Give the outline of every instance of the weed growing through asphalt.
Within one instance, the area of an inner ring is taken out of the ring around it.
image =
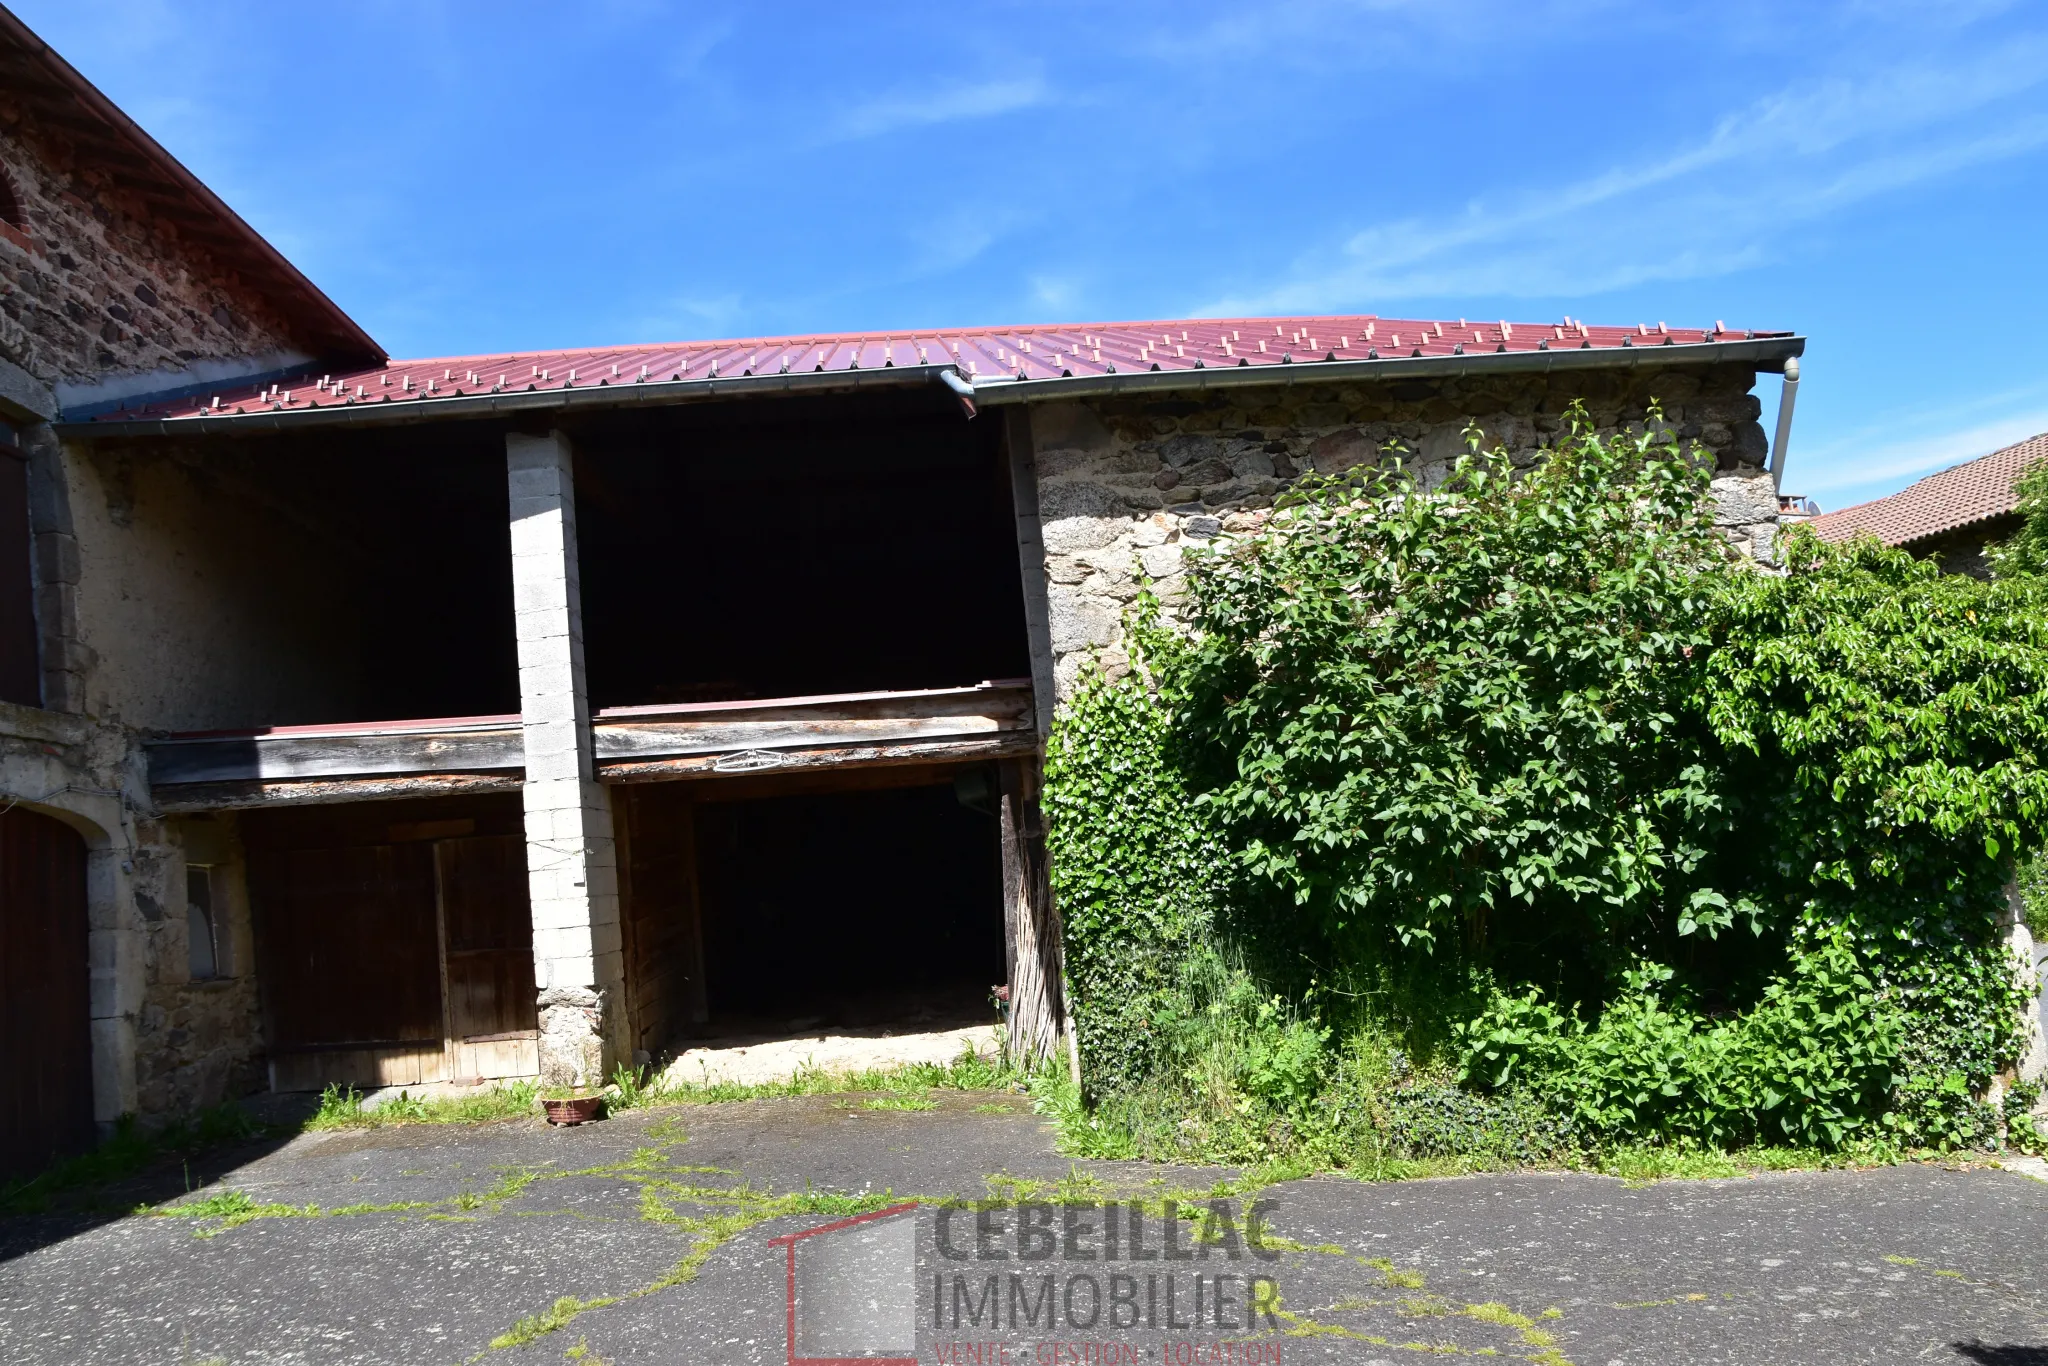
[[[189,1188],[189,1155],[228,1145],[280,1136],[280,1130],[257,1119],[240,1106],[229,1101],[158,1129],[146,1129],[128,1115],[116,1122],[112,1136],[92,1151],[57,1163],[34,1176],[0,1185],[0,1215],[40,1213],[48,1209],[56,1196],[123,1180],[170,1156],[187,1155],[187,1184]]]

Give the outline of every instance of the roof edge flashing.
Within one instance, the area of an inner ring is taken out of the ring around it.
[[[1287,366],[1222,366],[1197,369],[1020,380],[998,387],[977,387],[977,401],[988,406],[1136,393],[1340,382],[1369,382],[1410,377],[1448,378],[1457,376],[1520,372],[1554,372],[1611,368],[1661,368],[1690,364],[1752,364],[1758,373],[1779,373],[1785,361],[1803,354],[1805,337],[1795,335],[1742,341],[1615,348],[1538,350],[1353,360],[1297,362]]]
[[[62,438],[79,440],[142,436],[255,435],[305,429],[409,424],[438,420],[476,420],[541,413],[676,404],[714,400],[943,386],[956,368],[949,364],[882,369],[821,371],[677,381],[651,381],[598,386],[381,401],[201,417],[61,422],[56,426]]]

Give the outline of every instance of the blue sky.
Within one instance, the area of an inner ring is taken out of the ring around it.
[[[18,12],[400,356],[801,331],[1302,311],[1793,327],[1810,337],[1787,488],[1842,507],[2048,426],[2048,6],[2011,4],[1470,0],[898,6],[783,0],[775,5],[258,3],[8,0]],[[1758,385],[1771,421],[1776,378]]]

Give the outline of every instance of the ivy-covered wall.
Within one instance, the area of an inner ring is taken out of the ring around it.
[[[1454,1119],[1503,1152],[1625,1142],[1957,1145],[2041,1139],[2024,1117],[2026,1033],[2017,1028],[2027,966],[2011,950],[2003,885],[2048,836],[2048,617],[2038,576],[1977,582],[1868,543],[1836,548],[1789,536],[1766,574],[1731,552],[1730,495],[1759,481],[1705,467],[1668,414],[1619,439],[1576,412],[1541,461],[1503,443],[1443,470],[1415,460],[1301,480],[1269,517],[1255,510],[1184,568],[1171,621],[1135,572],[1122,638],[1082,664],[1050,739],[1045,802],[1087,1080],[1102,1125],[1145,1134],[1140,1149],[1240,1160],[1303,1147],[1345,1165],[1399,1133]]]
[[[1124,666],[1121,613],[1139,590],[1132,566],[1140,565],[1169,606],[1180,593],[1180,557],[1187,547],[1258,526],[1277,495],[1306,473],[1332,474],[1375,461],[1386,443],[1398,441],[1417,456],[1425,484],[1441,479],[1465,446],[1464,431],[1473,422],[1522,464],[1557,437],[1567,405],[1583,399],[1597,430],[1608,434],[1642,422],[1654,400],[1674,436],[1713,454],[1716,522],[1729,539],[1758,560],[1773,562],[1777,523],[1776,493],[1763,467],[1768,449],[1749,365],[1710,367],[1628,368],[1368,384],[1297,383],[1150,397],[1114,398],[1034,406],[1032,414],[1058,695],[1069,699],[1083,662],[1099,649],[1112,674]]]

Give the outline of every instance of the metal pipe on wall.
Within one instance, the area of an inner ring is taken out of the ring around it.
[[[1784,379],[1774,439],[1770,455],[1769,468],[1774,484],[1774,491],[1781,491],[1786,449],[1792,424],[1799,380],[1799,363],[1796,357],[1785,359],[1783,366]]]

